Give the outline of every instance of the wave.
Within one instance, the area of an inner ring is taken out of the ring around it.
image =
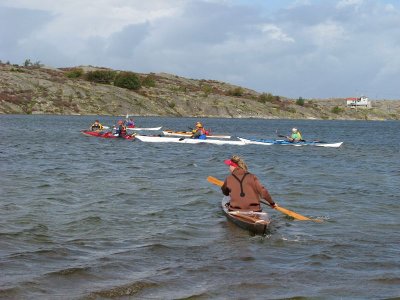
[[[92,291],[81,299],[98,299],[99,297],[110,298],[112,299],[115,298],[134,296],[136,296],[145,290],[149,289],[153,289],[159,286],[157,283],[148,281],[140,281],[131,283],[107,289],[103,289],[98,291]]]

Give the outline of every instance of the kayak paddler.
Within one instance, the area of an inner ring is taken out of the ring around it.
[[[127,132],[126,130],[126,126],[125,126],[123,121],[121,120],[120,119],[117,123],[117,126],[115,128],[115,134],[119,136],[119,137],[123,137],[126,136]]]
[[[198,139],[206,139],[206,133],[207,133],[203,126],[204,125],[200,122],[197,122],[195,126],[195,128],[192,132],[192,134],[191,138]]]
[[[230,210],[253,211],[258,212],[262,211],[260,204],[260,198],[265,199],[273,209],[276,205],[268,191],[260,182],[257,176],[249,172],[246,163],[238,156],[234,155],[230,159],[224,160],[224,163],[229,166],[230,175],[227,176],[221,188],[222,192],[225,196],[230,196],[230,201],[227,208]]]
[[[302,135],[300,131],[296,128],[292,128],[292,132],[290,136],[287,136],[288,141],[295,143],[296,142],[304,141],[302,137]]]
[[[99,131],[103,130],[103,125],[98,121],[100,120],[95,120],[93,124],[91,125],[90,130],[93,131]]]
[[[133,128],[135,127],[135,123],[133,118],[128,118],[130,119],[126,121],[126,124],[127,128]]]

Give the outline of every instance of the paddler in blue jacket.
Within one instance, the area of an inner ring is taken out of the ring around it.
[[[206,130],[204,128],[202,123],[201,122],[197,122],[195,126],[197,127],[192,131],[192,135],[191,138],[198,139],[206,139]]]
[[[115,128],[115,134],[119,136],[119,137],[123,137],[127,135],[127,133],[126,126],[125,126],[123,121],[121,120],[119,120],[116,127]]]

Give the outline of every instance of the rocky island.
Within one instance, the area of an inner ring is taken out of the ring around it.
[[[370,100],[371,104],[370,108],[346,107],[346,99],[341,98],[333,99],[292,99],[268,93],[260,93],[250,89],[214,80],[185,78],[165,73],[152,73],[146,74],[113,70],[105,68],[87,66],[67,68],[54,68],[29,64],[23,66],[0,62],[0,114],[49,114],[80,115],[122,115],[131,114],[143,116],[212,117],[241,118],[296,119],[384,120],[400,120],[400,100]]]

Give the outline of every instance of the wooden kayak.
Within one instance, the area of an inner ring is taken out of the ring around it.
[[[227,219],[235,224],[239,227],[246,230],[250,231],[251,233],[258,234],[262,235],[266,233],[269,225],[271,221],[270,220],[267,213],[263,212],[251,212],[233,211],[229,211],[226,204],[230,201],[230,197],[223,197],[221,204],[222,209]]]

